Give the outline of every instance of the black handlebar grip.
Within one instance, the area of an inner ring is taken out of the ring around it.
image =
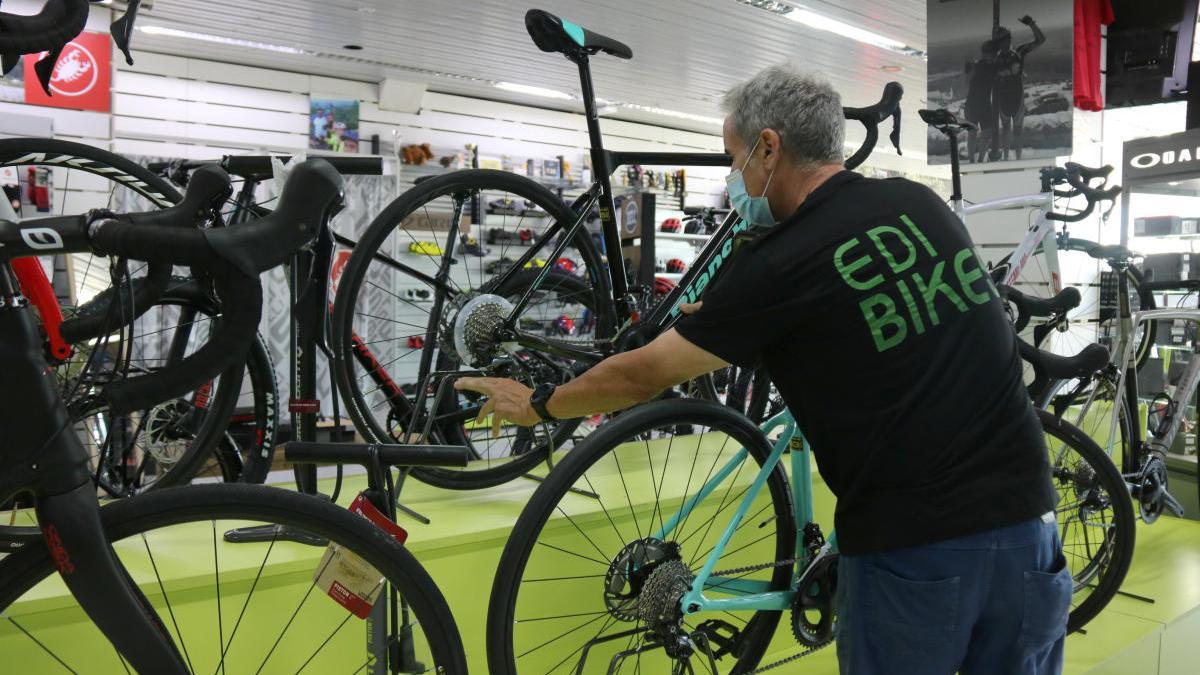
[[[899,154],[900,151],[900,130],[901,110],[899,105],[904,93],[902,85],[897,82],[889,82],[885,87],[879,101],[873,105],[860,108],[843,107],[843,113],[846,119],[860,122],[866,129],[866,138],[860,147],[844,162],[845,168],[854,169],[863,163],[872,152],[878,140],[878,124],[890,117],[894,118],[893,128],[890,138]]]
[[[1065,167],[1068,172],[1074,171],[1079,174],[1084,181],[1090,181],[1097,178],[1107,178],[1113,170],[1113,165],[1107,165],[1100,167],[1087,167],[1074,162],[1066,162]]]
[[[278,201],[278,208],[262,218],[232,227],[211,229],[205,232],[208,243],[217,254],[248,276],[252,276],[286,262],[296,250],[313,239],[327,220],[340,208],[343,192],[342,177],[328,161],[314,157],[291,169]]]
[[[256,155],[237,156],[231,155],[222,159],[221,164],[232,174],[245,177],[258,178],[269,177],[273,175],[271,162],[272,156]],[[329,162],[338,173],[345,175],[381,175],[383,170],[382,157],[322,157],[323,160]],[[288,156],[277,156],[285,165],[295,158]]]
[[[47,0],[42,9],[37,15],[17,15],[0,11],[0,54],[3,54],[5,72],[15,64],[15,57],[25,54],[34,54],[45,51],[55,52],[83,31],[88,17],[89,0]]]
[[[61,331],[65,341],[75,343],[98,337],[122,326],[129,325],[154,305],[166,290],[174,266],[170,261],[156,260],[148,263],[146,276],[107,290],[80,306],[76,316],[62,322]],[[180,203],[162,210],[113,216],[115,220],[141,226],[197,227],[209,219],[231,194],[229,175],[217,166],[208,165],[197,170]],[[114,297],[120,305],[119,310],[111,305]]]

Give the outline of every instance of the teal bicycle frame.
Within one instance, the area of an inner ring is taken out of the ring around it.
[[[806,570],[817,556],[837,552],[836,538],[832,530],[824,547],[815,555],[806,549],[801,534],[814,517],[813,512],[811,450],[799,431],[790,410],[786,409],[761,425],[762,432],[766,435],[783,426],[783,431],[713,550],[696,576],[689,592],[683,596],[681,604],[685,614],[716,611],[786,610],[792,607],[801,570]],[[785,452],[791,447],[791,480],[797,532],[795,557],[798,563],[793,568],[792,582],[788,590],[770,590],[770,582],[711,575],[725,548]],[[653,537],[662,541],[670,541],[670,533],[709,495],[748,458],[749,452],[743,447],[693,496],[685,500],[680,511],[663,524]],[[722,594],[732,597],[709,598],[704,591],[718,588]]]

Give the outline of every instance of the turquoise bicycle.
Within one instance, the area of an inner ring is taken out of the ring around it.
[[[604,673],[757,673],[790,664],[830,644],[834,640],[838,553],[835,533],[818,525],[832,519],[833,499],[814,476],[810,451],[786,408],[759,427],[723,405],[697,400],[665,400],[634,408],[599,429],[559,461],[524,509],[503,552],[493,588],[488,621],[488,671],[495,674]],[[1124,525],[1133,522],[1132,506],[1120,473],[1094,442],[1069,424],[1040,412],[1060,500],[1056,510],[1065,553],[1077,584],[1068,628],[1077,630],[1100,611],[1120,586],[1133,552]],[[790,631],[778,629],[783,612],[789,613]]]

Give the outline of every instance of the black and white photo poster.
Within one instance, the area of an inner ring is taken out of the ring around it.
[[[1073,49],[1073,3],[1065,0],[928,0],[928,108],[944,108],[979,127],[960,138],[960,159],[965,163],[993,162],[1070,155],[1072,143]],[[949,143],[946,136],[932,127],[928,131],[928,162],[941,165],[949,162]]]

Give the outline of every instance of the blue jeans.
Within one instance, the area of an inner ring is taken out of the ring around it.
[[[1063,648],[1073,584],[1063,556],[1053,513],[1043,517],[981,533],[935,543],[862,555],[842,555],[839,561],[837,599],[837,649],[841,675],[1057,675],[1062,670]]]

